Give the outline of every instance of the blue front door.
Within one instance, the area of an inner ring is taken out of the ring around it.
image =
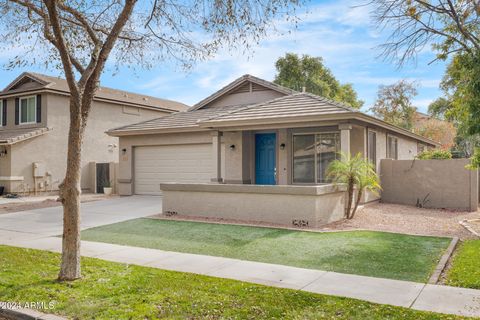
[[[267,134],[255,134],[255,183],[263,185],[276,185],[276,135],[273,133],[269,133]]]

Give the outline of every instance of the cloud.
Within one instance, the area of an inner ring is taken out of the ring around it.
[[[412,104],[418,108],[419,110],[424,112],[428,111],[428,106],[435,100],[426,98],[424,99],[414,99],[412,102]]]
[[[244,74],[249,73],[267,80],[273,80],[276,72],[274,65],[276,59],[288,52],[323,57],[326,65],[342,83],[352,83],[360,99],[365,100],[365,109],[374,103],[378,86],[382,84],[392,84],[402,79],[418,82],[419,86],[417,99],[424,108],[428,101],[442,94],[438,88],[445,64],[441,62],[428,65],[434,56],[426,50],[419,58],[416,65],[410,65],[400,69],[388,62],[378,58],[378,47],[385,39],[385,33],[375,28],[370,21],[369,6],[359,5],[361,0],[347,0],[335,1],[331,0],[313,4],[306,9],[299,12],[300,22],[297,29],[292,30],[292,24],[282,19],[272,22],[278,32],[268,32],[268,36],[257,45],[252,45],[252,50],[247,52],[224,49],[208,60],[197,64],[189,73],[185,74],[167,65],[143,74],[140,81],[133,82],[133,87],[142,92],[193,104],[209,95]]]

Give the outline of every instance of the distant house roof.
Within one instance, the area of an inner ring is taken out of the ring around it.
[[[183,111],[188,109],[188,106],[182,103],[170,100],[158,98],[106,87],[100,87],[95,95],[95,99],[104,101],[155,109],[160,109],[168,111]],[[28,72],[24,72],[7,86],[5,89],[0,92],[0,97],[22,93],[32,92],[40,90],[46,90],[65,94],[69,94],[70,91],[66,80],[58,77],[54,77],[36,73]],[[28,81],[37,83],[37,86],[20,86]]]
[[[18,129],[14,130],[0,131],[0,145],[8,145],[17,143],[21,141],[27,140],[45,134],[52,130],[51,128],[44,127],[40,128]]]
[[[288,95],[292,94],[297,92],[297,91],[287,88],[269,81],[264,80],[256,77],[249,74],[245,74],[206,98],[202,100],[189,109],[191,111],[201,109],[209,103],[230,92],[241,86],[247,82],[251,82],[266,88]]]

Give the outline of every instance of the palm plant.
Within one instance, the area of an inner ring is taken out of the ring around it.
[[[370,191],[377,195],[379,190],[381,190],[379,179],[372,164],[368,159],[364,159],[360,152],[352,158],[349,154],[341,153],[341,160],[334,160],[329,166],[327,170],[327,176],[334,184],[346,184],[347,188],[347,205],[345,211],[345,216],[348,220],[353,218],[357,209],[362,196],[366,190]],[[357,191],[355,201],[354,200],[355,188]]]

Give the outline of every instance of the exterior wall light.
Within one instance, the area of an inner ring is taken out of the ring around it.
[[[231,146],[230,144],[230,148],[229,146],[230,150],[232,150],[232,151],[236,149],[234,148],[236,148],[234,144],[232,144]]]
[[[5,149],[1,149],[0,152],[0,158],[6,157],[7,153],[7,150]]]
[[[285,143],[281,143],[280,145],[280,149],[283,150],[285,149],[286,145]]]
[[[122,153],[124,156],[127,152],[127,149],[125,148],[122,149]]]

